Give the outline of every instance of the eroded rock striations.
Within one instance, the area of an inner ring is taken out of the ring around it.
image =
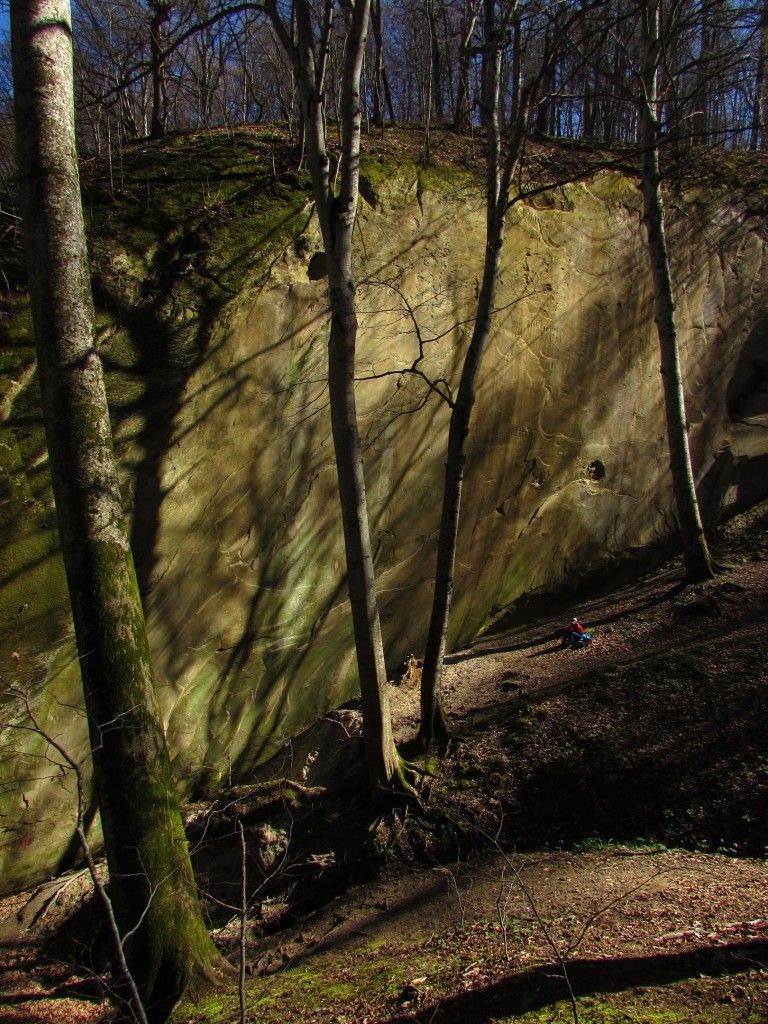
[[[149,621],[151,646],[177,774],[185,791],[215,790],[222,778],[241,779],[317,716],[355,694],[355,672],[325,385],[326,299],[317,233],[305,217],[299,235],[261,245],[259,274],[247,276],[182,370],[129,359],[128,333],[105,324],[102,349],[115,381],[115,427],[123,459],[126,501],[134,507],[134,539]],[[652,300],[636,182],[615,171],[604,171],[511,211],[494,333],[474,419],[458,554],[452,644],[468,641],[526,592],[561,588],[663,544],[673,523]],[[360,313],[359,401],[385,643],[392,665],[422,645],[427,624],[448,409],[437,393],[455,386],[469,334],[480,270],[485,220],[477,181],[469,175],[426,176],[404,163],[381,174],[362,209],[357,240]],[[671,218],[679,321],[695,467],[709,520],[768,491],[767,246],[765,222],[738,206],[699,197],[681,203]],[[3,676],[34,690],[44,721],[78,757],[87,750],[85,723],[75,711],[79,686],[50,509],[34,480],[41,471],[24,447],[25,417],[16,413],[12,394],[3,408],[4,523],[11,527],[1,560]],[[6,730],[0,784],[0,876],[6,890],[53,870],[68,854],[71,789],[35,737]],[[135,264],[118,237],[100,254],[106,282],[122,279],[123,295],[142,293]],[[158,372],[172,382],[151,405]],[[184,307],[175,314],[192,322],[200,311]],[[180,253],[178,273],[196,256]]]

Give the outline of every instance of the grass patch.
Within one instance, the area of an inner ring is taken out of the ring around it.
[[[414,974],[413,951],[405,947],[370,944],[367,950],[347,956],[324,952],[315,960],[291,966],[274,974],[248,980],[246,990],[247,1019],[257,1019],[264,1024],[283,1024],[287,1020],[306,1020],[322,1006],[323,1019],[333,1020],[335,1011],[341,1013],[350,1020],[357,1019],[353,1014],[373,1005],[397,1005],[398,998]],[[173,1013],[170,1024],[230,1024],[240,1018],[237,996],[215,993],[196,1002],[184,1001]],[[437,958],[419,956],[417,973],[435,976],[441,969],[441,963]]]

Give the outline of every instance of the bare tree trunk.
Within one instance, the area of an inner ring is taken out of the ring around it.
[[[605,100],[602,140],[607,142],[617,138],[626,142],[626,133],[622,131],[622,124],[619,112],[619,104],[623,89],[625,49],[618,41],[614,39],[614,56],[611,80],[611,97]]]
[[[60,533],[88,715],[96,786],[117,917],[123,937],[133,933],[125,948],[150,1018],[160,1018],[187,986],[212,977],[221,963],[202,919],[177,802],[149,658],[143,614],[122,509],[101,365],[93,344],[93,311],[74,137],[71,18],[68,0],[14,0],[11,7],[17,148],[30,288],[43,409]]]
[[[684,553],[686,577],[693,581],[713,578],[713,566],[704,531],[697,498],[690,453],[682,374],[680,365],[672,281],[665,232],[664,212],[660,184],[657,111],[658,103],[658,70],[660,55],[658,0],[646,0],[642,7],[644,52],[643,91],[640,113],[643,152],[642,183],[644,214],[654,289],[655,317],[660,345],[661,368],[673,488]]]
[[[514,125],[518,120],[522,96],[523,78],[523,71],[521,37],[521,22],[520,13],[517,9],[512,19],[512,60],[510,84],[511,88],[511,94],[509,118],[509,124]]]
[[[554,65],[552,65],[542,89],[543,96],[539,104],[536,122],[536,130],[543,134],[550,132],[552,125],[552,111],[553,103],[549,94],[553,91],[555,74]],[[553,34],[548,24],[544,41],[544,48],[545,60],[547,60],[554,44]]]
[[[482,285],[478,300],[475,324],[450,422],[440,526],[438,538],[433,603],[421,677],[419,743],[426,749],[435,742],[442,744],[447,738],[448,732],[440,695],[440,685],[446,648],[453,589],[453,579],[470,420],[475,401],[479,373],[490,335],[491,321],[497,287],[503,238],[503,218],[494,217],[488,232]]]
[[[593,139],[595,135],[596,116],[598,99],[597,94],[599,87],[597,72],[588,71],[584,74],[582,138],[587,139]]]
[[[430,60],[427,66],[426,104],[424,115],[424,137],[423,162],[428,165],[431,161],[431,141],[430,137],[433,102],[434,60]],[[430,53],[434,56],[433,23],[431,12],[431,0],[427,0],[427,6],[425,10]]]
[[[153,92],[150,137],[154,139],[163,138],[167,129],[167,105],[165,60],[162,55],[164,48],[164,28],[170,17],[172,0],[151,0],[150,47],[151,68]]]
[[[329,344],[329,388],[333,434],[341,505],[349,588],[363,708],[363,728],[369,773],[375,793],[394,787],[401,766],[392,735],[385,664],[375,586],[360,438],[356,415],[354,375],[357,332],[356,290],[352,275],[352,241],[358,198],[360,146],[360,76],[368,24],[369,0],[359,0],[355,5],[343,76],[340,114],[343,137],[340,194],[329,202],[327,224],[322,228],[327,251],[333,256],[329,261],[331,328]]]
[[[293,60],[301,93],[308,161],[319,222],[327,256],[331,321],[328,354],[328,374],[332,427],[342,518],[349,592],[362,699],[364,739],[368,769],[375,798],[404,786],[402,767],[392,736],[386,673],[375,584],[360,439],[355,404],[355,357],[357,333],[356,289],[352,274],[352,240],[358,201],[361,119],[360,80],[368,26],[370,0],[358,0],[352,11],[343,69],[340,114],[342,144],[338,195],[334,195],[330,176],[323,115],[324,81],[334,0],[326,0],[324,25],[316,42],[309,0],[296,0],[297,41],[294,45],[274,2],[267,8],[280,39]]]
[[[768,149],[768,0],[763,0],[760,16],[757,59],[755,76],[753,108],[753,120],[750,138],[750,150],[755,151]]]
[[[464,7],[464,18],[461,30],[461,40],[459,46],[459,77],[453,127],[454,131],[461,132],[471,130],[471,107],[469,78],[470,72],[471,45],[477,19],[477,15],[473,9],[471,0],[465,0]]]
[[[438,35],[437,33],[438,25],[434,7],[435,0],[426,0],[426,14],[428,22],[431,66],[430,75],[430,108],[434,110],[437,124],[441,126],[444,121],[444,98],[442,80],[442,62]]]
[[[382,69],[382,79],[387,110],[392,126],[396,125],[396,118],[391,89],[388,70],[385,62]]]
[[[464,471],[471,416],[474,407],[480,371],[490,336],[501,262],[501,255],[512,176],[521,152],[528,120],[529,100],[523,95],[518,101],[513,132],[501,167],[501,136],[499,123],[501,59],[508,22],[498,23],[494,0],[485,0],[485,39],[483,63],[483,120],[487,129],[486,172],[486,242],[482,284],[478,298],[475,323],[450,421],[432,609],[421,677],[419,744],[427,748],[435,742],[442,744],[447,738],[448,731],[440,697],[440,686],[448,633]]]
[[[331,327],[329,346],[329,394],[346,555],[348,583],[362,699],[363,727],[369,773],[375,794],[394,786],[399,768],[399,761],[392,735],[385,665],[376,594],[359,432],[357,424],[354,385],[355,348],[357,332],[354,288],[350,279],[330,283]]]
[[[374,86],[374,102],[373,121],[377,126],[382,127],[384,123],[384,110],[385,106],[391,124],[394,125],[396,121],[387,71],[384,56],[384,45],[381,0],[371,0],[371,24],[374,42],[374,70],[373,74]]]
[[[710,126],[710,85],[706,62],[711,55],[712,37],[711,19],[712,15],[712,9],[710,4],[706,3],[701,5],[700,44],[699,42],[700,55],[697,64],[695,90],[692,97],[690,116],[690,133],[693,144],[703,145]],[[642,16],[645,16],[646,7],[642,7]],[[656,74],[658,79],[658,68]]]

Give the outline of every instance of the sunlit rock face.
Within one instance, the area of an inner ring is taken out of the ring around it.
[[[129,402],[115,420],[156,672],[172,753],[183,791],[215,790],[226,778],[240,779],[315,718],[355,694],[356,680],[325,378],[327,325],[326,284],[318,236],[311,222],[301,238],[274,252],[269,274],[242,287],[162,409],[131,412]],[[653,308],[637,184],[616,172],[605,172],[511,209],[493,331],[473,419],[458,553],[451,646],[467,642],[526,593],[571,587],[638,552],[658,552],[674,527]],[[393,166],[368,187],[355,237],[360,318],[358,400],[383,630],[390,667],[422,647],[428,619],[450,400],[456,389],[479,286],[485,221],[479,185],[464,174],[421,176],[415,167]],[[729,205],[690,200],[671,212],[670,238],[694,462],[709,520],[768,490],[765,222]],[[25,508],[22,493],[17,508],[41,548],[37,557],[26,534],[3,550],[2,572],[23,615],[7,643],[21,655],[13,677],[34,690],[42,721],[79,758],[87,750],[85,726],[76,712],[78,680],[49,508]],[[37,758],[45,744],[5,733],[0,876],[6,890],[53,870],[65,858],[72,833],[72,785],[54,766]],[[25,466],[8,458],[8,473],[23,487]]]

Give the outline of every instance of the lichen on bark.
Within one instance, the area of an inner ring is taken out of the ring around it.
[[[163,1015],[189,983],[215,973],[220,960],[205,928],[197,900],[152,679],[143,614],[123,514],[101,364],[94,347],[94,317],[74,139],[71,18],[67,0],[13,0],[11,24],[17,142],[27,263],[43,410],[55,499],[92,745],[95,780],[117,918],[123,935],[135,929],[129,957],[151,1020]]]

